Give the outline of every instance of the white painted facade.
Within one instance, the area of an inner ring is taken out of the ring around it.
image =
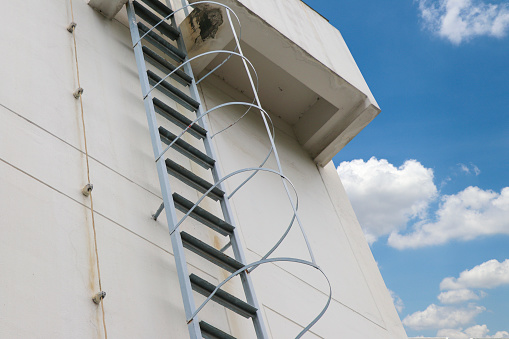
[[[110,21],[81,0],[59,0],[4,2],[5,22],[1,48],[0,85],[0,338],[189,338],[165,217],[154,221],[150,216],[162,201],[126,16],[124,8]],[[276,142],[285,172],[299,192],[299,212],[319,264],[331,281],[333,292],[331,305],[321,320],[303,337],[307,338],[382,339],[407,338],[402,325],[336,171],[330,159],[380,112],[379,108],[338,31],[299,0],[220,1],[234,8],[242,20],[246,55],[251,58],[260,75],[260,95],[276,125]],[[318,314],[327,300],[328,286],[316,270],[293,264],[264,264],[251,274],[270,335],[275,339],[292,338]],[[248,261],[257,261],[278,240],[292,216],[279,177],[260,173],[231,200]],[[239,123],[213,139],[222,174],[259,165],[270,147],[260,116],[252,111]],[[238,65],[234,61],[217,75],[210,77],[199,86],[203,104],[208,108],[227,101],[249,101],[242,80],[235,80]],[[212,302],[201,312],[201,317],[238,338],[255,338],[251,322]],[[192,253],[186,252],[189,270],[217,284],[228,274]],[[302,236],[295,227],[274,255],[309,259]],[[226,244],[226,240],[196,222],[187,220],[182,228],[219,249]],[[241,107],[230,107],[210,116],[211,133],[221,130],[245,112]],[[171,149],[168,155],[210,181],[210,174]],[[192,47],[198,50],[214,44],[227,46],[231,43],[226,30],[214,41]],[[173,189],[196,201],[200,194],[176,181]],[[235,279],[224,288],[239,297],[243,297],[241,283]],[[99,307],[90,300],[100,289],[108,294]],[[88,181],[87,170],[94,188],[90,199],[80,191]],[[206,199],[200,206],[220,215],[218,205]],[[84,92],[80,101],[72,96],[78,85],[77,72]],[[230,193],[243,178],[235,177],[225,183]],[[66,29],[74,16],[76,51],[73,36]],[[213,59],[198,67],[209,68],[218,60]],[[176,130],[169,122],[159,119],[167,129]],[[183,112],[182,108],[167,99],[168,104]],[[194,138],[185,140],[203,148]],[[266,167],[275,167],[272,159]],[[205,298],[195,295],[199,303]]]

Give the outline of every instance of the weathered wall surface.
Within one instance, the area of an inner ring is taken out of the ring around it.
[[[117,20],[109,21],[86,5],[86,0],[73,0],[80,81],[83,88],[83,110],[72,94],[77,87],[77,68],[73,37],[65,28],[72,20],[70,2],[57,0],[4,3],[6,13],[0,67],[0,294],[0,338],[104,338],[106,333],[112,338],[188,338],[181,297],[165,217],[153,222],[150,216],[162,202],[128,28]],[[276,139],[286,172],[299,189],[301,216],[320,264],[333,284],[333,301],[328,312],[307,337],[312,338],[404,338],[404,332],[336,173],[331,166],[318,169],[298,144],[289,128],[279,124]],[[319,312],[326,299],[326,285],[315,271],[292,264],[269,264],[252,273],[272,338],[292,338]],[[291,217],[278,177],[259,175],[234,197],[233,204],[248,258],[257,260],[281,234]],[[259,117],[250,113],[237,126],[214,138],[224,174],[242,167],[258,165],[266,153],[268,141]],[[251,323],[212,303],[203,310],[203,318],[240,338],[254,338]],[[212,77],[201,89],[207,107],[240,95]],[[193,254],[188,254],[189,269],[217,284],[226,274]],[[296,228],[275,255],[307,258],[302,238]],[[225,239],[191,221],[184,225],[185,230],[219,248],[225,244]],[[240,108],[225,110],[211,117],[212,129],[216,131],[243,112]],[[174,151],[170,156],[207,178],[208,174]],[[178,192],[195,201],[200,196],[196,192],[173,181]],[[100,287],[108,294],[101,308],[90,300]],[[87,181],[87,170],[94,186],[91,200],[80,193]],[[240,296],[240,283],[235,281],[225,289]],[[217,204],[207,201],[202,207],[219,213]],[[229,191],[240,178],[234,178],[226,184]],[[89,155],[88,170],[85,152],[85,135]],[[161,119],[161,124],[170,130],[175,128]]]

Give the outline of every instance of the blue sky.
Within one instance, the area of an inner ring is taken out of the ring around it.
[[[309,5],[322,14],[341,32],[382,110],[381,114],[335,157],[334,161],[364,229],[387,286],[394,294],[400,309],[400,315],[409,336],[448,336],[452,338],[490,337],[509,337],[509,144],[509,1],[447,0],[363,0],[349,1],[327,0],[305,0]]]

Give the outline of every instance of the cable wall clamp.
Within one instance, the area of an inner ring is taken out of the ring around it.
[[[87,197],[88,197],[93,189],[93,184],[88,184],[84,186],[82,190],[82,194]]]
[[[67,31],[70,31],[68,32],[73,33],[77,25],[77,23],[73,22],[71,22],[67,28],[66,27]]]
[[[82,89],[84,88],[79,87],[81,88],[76,89],[76,90],[73,94],[73,96],[77,99],[82,95],[84,90]]]
[[[95,304],[100,304],[101,302],[105,297],[107,292],[101,291],[97,293],[92,299]]]

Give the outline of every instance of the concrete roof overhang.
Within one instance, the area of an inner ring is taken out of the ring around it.
[[[111,19],[116,15],[127,2],[127,0],[88,0],[88,4],[97,11],[104,15],[106,18]]]
[[[323,166],[379,114],[380,110],[339,31],[320,15],[300,0],[214,0],[231,8],[241,20],[242,48],[245,56],[252,62],[259,76],[259,95],[263,108],[292,127],[298,140],[318,165]],[[198,5],[202,15],[191,15],[184,19],[182,11],[177,15],[190,57],[213,50],[234,50],[234,39],[224,8],[211,5]],[[252,92],[247,76],[239,76],[245,73],[241,59],[234,57],[215,72],[220,78],[249,97]],[[196,74],[203,74],[220,63],[226,56],[210,54],[191,63]],[[91,0],[90,4],[97,9],[103,8],[104,15],[111,17],[116,14],[114,3],[125,3],[125,0]],[[180,7],[180,0],[173,0],[175,8]],[[104,13],[109,10],[112,14]]]
[[[253,64],[259,76],[259,96],[263,107],[274,115],[280,118],[292,127],[299,141],[316,163],[323,166],[379,114],[380,110],[340,33],[321,16],[300,0],[220,0],[239,16],[242,27],[242,47],[244,54]],[[186,43],[191,56],[207,51],[222,49],[234,50],[234,42],[228,20],[223,9],[223,20],[213,37],[203,39],[200,35],[199,22],[194,21],[192,29],[190,23],[192,15],[185,20],[181,27],[187,38]],[[245,73],[240,58],[233,58],[215,72],[226,82],[249,96],[251,92],[247,77],[238,76]],[[198,75],[218,65],[224,56],[212,56],[192,65]]]

